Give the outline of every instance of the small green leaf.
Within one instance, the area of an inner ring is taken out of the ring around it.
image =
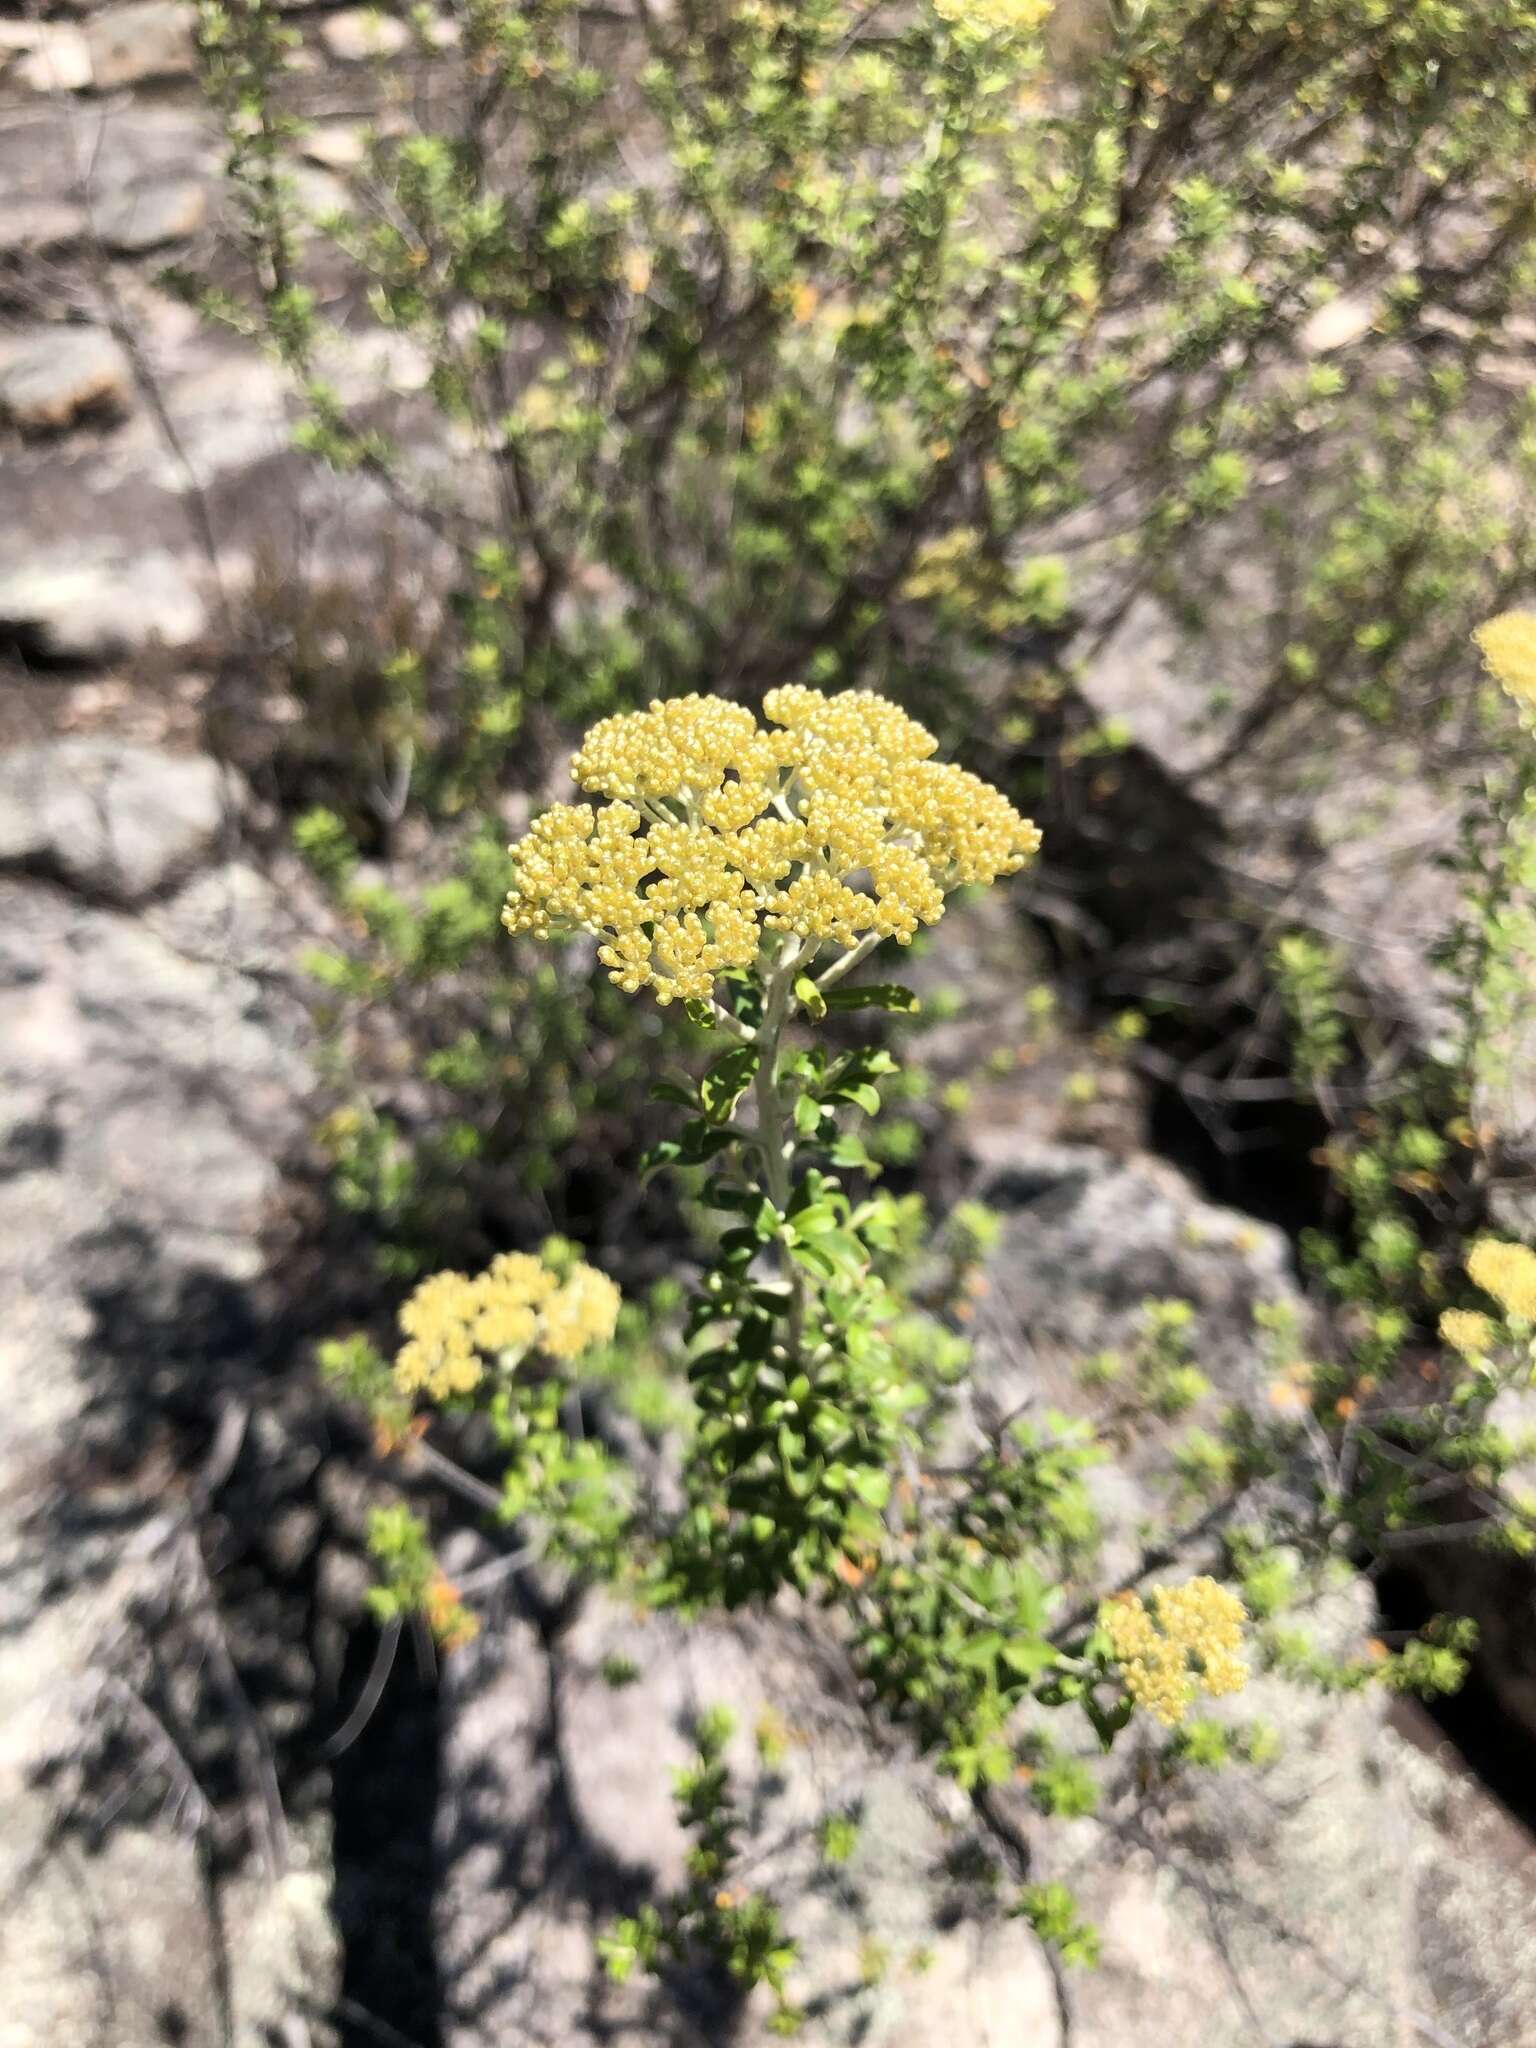
[[[870,1008],[898,1014],[915,1014],[921,1009],[920,1001],[912,991],[897,984],[869,984],[856,987],[837,986],[822,992],[825,1007],[831,1010],[847,1012]]]
[[[1054,1654],[1051,1645],[1044,1640],[1023,1636],[1004,1642],[1001,1648],[1002,1661],[1014,1674],[1029,1683],[1052,1665]]]
[[[809,976],[800,976],[795,981],[794,992],[796,999],[809,1017],[814,1021],[819,1021],[827,1015],[828,999]]]
[[[738,1100],[755,1076],[761,1061],[761,1052],[755,1045],[734,1046],[711,1065],[700,1083],[699,1098],[705,1114],[712,1122],[721,1123],[729,1118]]]
[[[891,1479],[887,1472],[874,1468],[855,1469],[850,1476],[853,1490],[865,1504],[880,1511],[888,1504],[891,1488]]]

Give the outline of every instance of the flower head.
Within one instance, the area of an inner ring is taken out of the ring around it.
[[[708,997],[719,974],[752,965],[768,931],[789,934],[806,962],[823,942],[852,948],[869,935],[909,942],[919,926],[938,920],[948,891],[1019,870],[1038,848],[1039,834],[996,789],[958,767],[934,761],[937,740],[896,705],[867,691],[827,695],[791,684],[767,693],[765,728],[741,707],[695,694],[603,720],[586,735],[571,770],[581,787],[607,803],[553,806],[512,850],[518,871],[502,920],[512,932],[589,931],[612,980],[630,994],[649,985],[660,1001]]]
[[[488,1361],[515,1360],[536,1349],[566,1361],[613,1335],[620,1303],[618,1288],[602,1273],[579,1262],[563,1280],[536,1256],[522,1253],[499,1254],[485,1271],[472,1277],[448,1270],[422,1281],[400,1311],[399,1324],[406,1341],[396,1355],[393,1374],[397,1392],[408,1398],[422,1392],[434,1401],[472,1392],[486,1375]]]
[[[1484,624],[1474,636],[1490,673],[1512,699],[1525,708],[1536,710],[1536,614],[1513,611],[1501,614]]]
[[[1135,1703],[1167,1727],[1179,1725],[1201,1689],[1214,1697],[1239,1691],[1247,1681],[1247,1669],[1239,1655],[1246,1612],[1240,1597],[1203,1574],[1180,1586],[1153,1588],[1151,1609],[1133,1592],[1105,1602],[1099,1620],[1108,1635],[1128,1693]]]
[[[1536,1322],[1536,1253],[1526,1246],[1485,1237],[1474,1244],[1466,1260],[1466,1271],[1476,1285],[1494,1298],[1507,1313]]]
[[[1497,1327],[1492,1318],[1482,1312],[1452,1309],[1442,1313],[1439,1320],[1439,1334],[1445,1344],[1466,1359],[1473,1360],[1487,1357],[1497,1338]]]

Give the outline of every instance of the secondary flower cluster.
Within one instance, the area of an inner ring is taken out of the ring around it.
[[[1167,1727],[1181,1723],[1200,1688],[1214,1697],[1234,1693],[1246,1684],[1247,1670],[1239,1655],[1246,1611],[1239,1597],[1207,1576],[1197,1576],[1181,1586],[1153,1588],[1151,1611],[1137,1594],[1127,1594],[1104,1603],[1099,1620],[1108,1635],[1127,1690],[1134,1702]]]
[[[1474,636],[1489,670],[1510,697],[1528,710],[1536,710],[1536,614],[1512,611],[1499,615],[1482,626]]]
[[[1498,1329],[1492,1318],[1479,1311],[1451,1309],[1441,1313],[1438,1327],[1441,1340],[1464,1358],[1470,1360],[1486,1358],[1497,1339]]]
[[[518,870],[502,920],[512,932],[589,931],[614,982],[629,994],[650,985],[659,1001],[708,997],[719,974],[753,964],[767,929],[794,935],[805,961],[826,941],[851,949],[869,934],[909,942],[919,926],[938,920],[948,891],[1019,870],[1038,849],[1039,833],[997,790],[966,770],[932,760],[936,739],[895,705],[870,692],[823,693],[791,684],[768,693],[764,729],[745,708],[695,694],[603,720],[588,733],[571,769],[576,782],[608,803],[552,806],[511,850]]]
[[[486,1360],[522,1356],[534,1348],[560,1360],[570,1359],[613,1335],[621,1299],[616,1285],[596,1269],[577,1263],[563,1280],[535,1255],[508,1252],[495,1258],[486,1270],[472,1277],[453,1271],[438,1272],[420,1284],[399,1312],[399,1325],[407,1340],[396,1356],[392,1375],[397,1392],[409,1398],[420,1392],[438,1400],[472,1392],[486,1374]]]
[[[1526,1246],[1491,1238],[1483,1238],[1474,1243],[1466,1261],[1466,1271],[1476,1285],[1494,1298],[1507,1313],[1531,1321],[1536,1321],[1536,1253]]]

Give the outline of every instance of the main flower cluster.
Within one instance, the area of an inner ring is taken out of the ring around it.
[[[603,720],[588,733],[572,765],[573,779],[608,803],[553,806],[512,849],[517,873],[502,919],[512,932],[589,931],[614,982],[628,993],[650,985],[659,1001],[708,997],[719,974],[753,964],[767,930],[792,934],[807,961],[823,941],[851,949],[869,934],[909,942],[920,925],[937,921],[947,892],[1019,870],[1037,850],[1040,834],[995,788],[959,767],[934,761],[935,737],[890,702],[870,692],[823,693],[792,684],[767,693],[765,728],[743,707],[695,694]]]
[[[535,1348],[556,1359],[569,1360],[613,1335],[620,1304],[619,1290],[603,1273],[578,1262],[563,1279],[537,1257],[523,1253],[499,1254],[486,1270],[472,1277],[451,1270],[437,1273],[421,1283],[400,1310],[399,1324],[406,1341],[396,1355],[392,1374],[396,1392],[409,1398],[420,1392],[438,1400],[472,1392],[485,1375],[487,1358],[521,1357]]]
[[[1246,1612],[1240,1597],[1203,1574],[1179,1586],[1153,1588],[1151,1609],[1134,1593],[1105,1602],[1099,1614],[1131,1699],[1166,1727],[1180,1724],[1201,1688],[1213,1697],[1234,1693],[1246,1684],[1247,1670],[1239,1655]]]

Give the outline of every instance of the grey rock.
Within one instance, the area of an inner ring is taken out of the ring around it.
[[[1279,1757],[1261,1770],[1190,1771],[1158,1787],[1157,1740],[1135,1725],[1117,1749],[1111,1779],[1097,1816],[1038,1830],[1039,1875],[1070,1884],[1102,1935],[1102,1965],[1075,1977],[1071,1989],[1079,2038],[1112,2048],[1158,2039],[1211,2048],[1268,2042],[1349,2043],[1351,2048],[1398,2048],[1417,2040],[1523,2048],[1536,1975],[1536,1946],[1529,1939],[1536,1867],[1528,1842],[1512,1868],[1490,1838],[1496,1811],[1488,1796],[1406,1747],[1378,1696],[1325,1697],[1264,1677],[1213,1717],[1233,1724],[1263,1719],[1279,1735]],[[1370,1615],[1364,1588],[1346,1585],[1311,1618],[1323,1641],[1346,1641]],[[1510,1936],[1497,1945],[1475,1935],[1468,1921],[1497,1900]]]
[[[320,39],[327,53],[338,62],[356,62],[399,54],[411,41],[410,31],[406,24],[394,16],[371,7],[352,7],[327,15],[319,26]]]
[[[17,200],[0,211],[0,251],[13,255],[25,254],[42,255],[53,254],[79,243],[86,235],[87,219],[84,208],[68,201],[41,198]]]
[[[1253,1312],[1262,1303],[1301,1304],[1288,1246],[1280,1232],[1238,1212],[1207,1204],[1181,1173],[1149,1155],[1118,1160],[1095,1147],[1043,1143],[1015,1134],[993,1154],[983,1198],[1004,1216],[1001,1241],[989,1258],[977,1322],[982,1379],[1002,1390],[1022,1380],[1066,1392],[1072,1363],[1096,1351],[1122,1347],[1133,1340],[1144,1300],[1178,1298],[1189,1302],[1196,1312],[1194,1335],[1200,1363],[1228,1397],[1263,1393],[1263,1359]]]
[[[1406,1710],[1384,1760],[1392,1780],[1403,1787],[1418,1825],[1420,1848],[1413,1867],[1422,2004],[1431,2012],[1445,2015],[1446,2031],[1477,2048],[1525,2048],[1536,2003],[1536,1848],[1530,1836],[1467,1771],[1419,1711]]]
[[[113,8],[89,21],[86,29],[95,88],[104,91],[153,79],[190,76],[195,68],[194,9],[175,0],[135,0],[135,4]]]
[[[7,2048],[57,2048],[68,2042],[230,2041],[234,2048],[263,2048],[292,2025],[298,2004],[335,1970],[334,1937],[328,1925],[324,1883],[313,1873],[297,1868],[272,1886],[248,1878],[232,1885],[220,1903],[239,1931],[226,1960],[223,1931],[213,1918],[194,1828],[119,1827],[88,1854],[57,1843],[55,1803],[43,1795],[11,1787],[0,1829],[0,1879],[13,1899],[0,1975],[5,1994]],[[101,2032],[103,2009],[111,2011],[111,2035]],[[172,1782],[164,1788],[168,1804],[178,1790]],[[154,1731],[139,1730],[141,1749]],[[220,1980],[227,1959],[230,1981]]]
[[[85,34],[75,25],[59,22],[0,23],[0,65],[7,55],[14,53],[14,62],[8,65],[6,75],[35,93],[71,92],[88,88],[92,81],[91,51]]]
[[[899,1744],[879,1745],[837,1672],[839,1645],[824,1621],[783,1611],[768,1619],[683,1626],[596,1599],[552,1642],[509,1613],[449,1663],[437,1932],[450,2048],[506,2039],[561,2048],[711,2048],[719,2040],[766,2043],[762,2005],[728,2013],[706,1980],[608,1983],[596,1944],[615,1916],[666,1896],[684,1881],[686,1841],[671,1806],[670,1774],[687,1759],[690,1720],[704,1707],[727,1705],[738,1723],[729,1753],[751,1888],[776,1903],[799,1950],[790,1990],[812,2010],[817,2043],[1060,2043],[1056,1998],[1031,1941],[955,1873],[996,1848],[961,1795]],[[1073,2038],[1112,2048],[1173,2039],[1192,2048],[1262,2048],[1281,2040],[1398,2048],[1417,2038],[1522,2048],[1536,1980],[1536,1852],[1477,1786],[1401,1741],[1379,1696],[1324,1697],[1266,1677],[1219,1711],[1228,1721],[1266,1720],[1279,1734],[1278,1760],[1262,1769],[1167,1776],[1155,1732],[1133,1726],[1102,1771],[1103,1803],[1090,1820],[1041,1822],[1017,1788],[999,1797],[1030,1846],[1035,1878],[1068,1883],[1103,1940],[1101,1967],[1069,1977]],[[1347,1581],[1313,1618],[1324,1641],[1355,1636],[1370,1612],[1365,1588]],[[860,1823],[853,1857],[830,1876],[815,1848],[820,1823],[845,1812]],[[766,1714],[781,1732],[783,1750],[766,1764],[752,1737]],[[627,1658],[639,1676],[617,1689],[602,1674],[609,1658]],[[1050,1734],[1072,1747],[1071,1725],[1052,1713]]]
[[[251,1817],[213,1811],[206,1759],[225,1737],[231,1702],[201,1676],[209,1642],[181,1480],[150,1443],[144,1397],[167,1370],[158,1328],[181,1334],[188,1290],[251,1286],[263,1262],[259,1234],[280,1188],[277,1155],[301,1123],[308,1076],[300,1008],[227,961],[189,956],[124,912],[95,906],[33,878],[0,877],[0,1135],[0,1399],[8,1419],[0,1440],[0,1880],[9,1902],[0,1956],[0,2033],[18,2048],[77,2041],[226,2040],[245,2048],[297,2037],[303,2013],[328,2002],[338,1966],[321,1840],[292,1826],[278,1868],[233,1854],[211,1891],[206,1872],[215,1837],[233,1847]],[[253,1465],[281,1473],[275,1417],[252,1419]],[[174,1674],[175,1706],[167,1713],[146,1673],[153,1654]],[[237,892],[254,949],[258,890]],[[71,1824],[94,1813],[104,1819],[87,1844]],[[325,2027],[305,2027],[314,2048],[332,2048]],[[117,1448],[103,1466],[92,1459],[104,1442]],[[199,802],[219,790],[204,773]]]
[[[37,650],[45,660],[103,666],[148,648],[184,649],[196,642],[206,627],[207,611],[198,580],[183,557],[162,548],[147,547],[141,552],[24,555],[0,569],[0,623]]]
[[[216,843],[228,817],[230,791],[221,769],[205,756],[172,756],[153,749],[80,738],[48,742],[0,756],[0,865],[22,866],[45,872],[91,895],[119,903],[136,903],[185,874]]]
[[[300,146],[302,155],[306,161],[329,171],[344,173],[358,168],[364,160],[367,150],[364,130],[357,123],[330,122],[313,126],[303,136]]]
[[[169,943],[182,960],[235,969],[244,974],[280,977],[292,964],[300,939],[277,915],[278,896],[273,883],[262,873],[238,859],[200,870],[175,895],[145,907],[144,924],[149,932]]]
[[[756,1814],[750,1885],[783,1905],[786,1928],[800,1946],[790,1990],[813,2011],[816,2042],[881,2048],[951,2038],[975,2048],[1015,2041],[1054,2048],[1060,2039],[1051,1976],[1022,1924],[982,1909],[958,1920],[946,1915],[946,1865],[973,1831],[966,1801],[911,1756],[874,1749],[857,1707],[819,1683],[816,1662],[828,1647],[786,1619],[681,1628],[594,1600],[550,1655],[529,1624],[510,1618],[449,1665],[448,1791],[440,1850],[446,1871],[436,1919],[447,2006],[446,2048],[497,2040],[575,2048],[600,2040],[633,2048],[707,2048],[727,2037],[742,2048],[767,2048],[767,2011],[755,1997],[738,2017],[696,1982],[679,1998],[652,1984],[606,1982],[595,1944],[614,1915],[682,1884],[687,1843],[671,1807],[671,1770],[687,1761],[689,1719],[706,1706],[727,1705],[738,1719],[730,1760],[744,1810]],[[822,1865],[816,1838],[820,1821],[851,1809],[861,1814],[859,1847],[833,1883]],[[766,1765],[753,1732],[769,1710],[789,1731],[782,1757]],[[603,1660],[617,1654],[637,1664],[639,1679],[616,1690],[602,1675]]]
[[[132,401],[132,373],[124,352],[106,329],[68,325],[27,329],[0,339],[0,410],[25,432],[34,434],[60,431],[89,416],[115,421],[127,413]]]
[[[142,254],[191,237],[203,227],[208,212],[207,187],[190,177],[145,183],[113,194],[95,212],[95,228],[104,244],[118,254]]]

